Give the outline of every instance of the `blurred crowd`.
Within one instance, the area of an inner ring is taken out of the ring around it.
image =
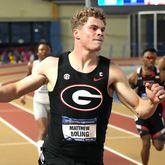
[[[0,64],[11,64],[20,63],[32,61],[36,58],[35,50],[34,52],[33,48],[21,47],[22,48],[18,47],[20,48],[15,48],[11,47],[13,48],[8,48],[1,50],[0,51]]]

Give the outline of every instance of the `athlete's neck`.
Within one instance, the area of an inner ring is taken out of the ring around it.
[[[83,54],[81,53],[77,54],[77,53],[73,51],[73,53],[72,51],[69,55],[69,60],[72,67],[76,70],[80,72],[87,73],[91,72],[92,70],[96,68],[98,63],[98,59],[97,55],[93,54],[94,55],[88,54]]]

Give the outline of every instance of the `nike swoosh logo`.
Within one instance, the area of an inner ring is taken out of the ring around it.
[[[103,77],[95,78],[94,76],[93,81],[97,82],[95,81],[99,81],[103,79]]]

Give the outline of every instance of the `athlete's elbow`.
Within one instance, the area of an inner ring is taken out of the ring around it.
[[[137,117],[142,119],[146,119],[150,117],[149,115],[143,114],[138,114]]]
[[[141,112],[137,113],[137,117],[142,119],[146,119],[152,116],[153,114],[153,112],[149,111],[151,112],[146,111],[148,112]]]

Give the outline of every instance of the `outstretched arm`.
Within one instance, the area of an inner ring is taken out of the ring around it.
[[[27,75],[25,76],[28,76],[32,74],[33,62],[34,61],[30,61],[29,63],[28,61],[27,70]],[[20,101],[22,104],[26,104],[26,95],[22,95],[24,96],[20,97]]]
[[[37,89],[44,84],[47,84],[49,92],[50,90],[51,92],[54,88],[56,81],[57,77],[58,65],[58,58],[52,57],[47,57],[47,58],[43,60],[37,68],[33,70],[32,74],[19,81],[15,83],[13,83],[3,86],[0,87],[0,102],[8,102],[12,100],[20,97],[24,95]],[[50,69],[47,69],[48,68]]]
[[[22,96],[32,91],[33,91],[38,88],[42,85],[46,83],[46,77],[41,74],[36,73],[34,74],[33,74],[29,76],[28,76],[21,80],[17,82],[6,85],[0,87],[0,102],[8,102],[18,98],[21,96]]]

